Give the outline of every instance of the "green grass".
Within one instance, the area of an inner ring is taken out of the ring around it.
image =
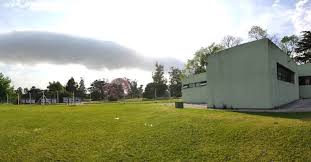
[[[0,161],[107,161],[123,160],[128,161],[177,161],[181,160],[192,161],[290,161],[294,160],[303,161],[311,161],[311,113],[274,114],[262,113],[243,113],[193,109],[177,109],[165,106],[159,103],[144,103],[138,104],[124,103],[98,104],[74,106],[41,106],[37,105],[27,106],[0,105]]]

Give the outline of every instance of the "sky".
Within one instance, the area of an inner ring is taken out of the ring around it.
[[[152,81],[152,72],[155,61],[165,65],[166,69],[172,66],[182,68],[187,59],[192,58],[195,51],[214,42],[219,43],[225,35],[230,35],[243,38],[244,42],[248,41],[248,32],[252,25],[258,25],[267,30],[271,34],[276,34],[280,37],[285,35],[298,34],[304,30],[311,30],[311,0],[237,0],[233,1],[223,0],[101,0],[0,0],[0,72],[11,78],[14,88],[35,86],[45,89],[49,81],[60,81],[63,85],[73,76],[78,82],[82,76],[88,86],[93,80],[105,78],[111,81],[115,78],[126,77],[132,80],[136,79],[139,84],[145,84]]]

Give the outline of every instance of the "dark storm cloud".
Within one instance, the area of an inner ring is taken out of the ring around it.
[[[175,66],[176,67],[182,67],[183,63],[173,58],[163,58],[159,59],[138,55],[135,51],[122,46],[113,42],[107,41],[102,41],[91,39],[76,37],[60,34],[45,32],[10,32],[12,33],[0,34],[0,61],[6,63],[14,64],[15,63],[19,63],[31,65],[39,63],[64,64],[80,64],[85,66],[90,69],[100,69],[105,68],[109,69],[130,68],[136,68],[150,70],[154,67],[154,63],[157,61],[167,67]]]

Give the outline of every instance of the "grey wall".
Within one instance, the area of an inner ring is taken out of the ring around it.
[[[256,41],[244,44],[222,51],[219,53],[208,58],[207,74],[208,80],[208,106],[213,107],[222,108],[225,104],[227,107],[240,108],[271,108],[271,99],[269,95],[270,93],[269,89],[270,87],[268,59],[268,50],[267,39]]]
[[[190,88],[182,89],[182,98],[185,103],[206,103],[207,101],[208,96],[207,93],[207,86],[198,86],[200,87],[196,87]],[[202,81],[206,81],[206,73],[200,73],[202,74],[198,74],[190,76],[182,80],[183,85],[191,83],[201,82]]]
[[[272,107],[275,107],[280,106],[299,99],[299,89],[298,72],[298,68],[296,63],[290,58],[280,49],[274,44],[269,40],[267,40],[268,44],[269,54],[270,75],[269,81],[271,81],[271,86],[270,91],[272,99]],[[278,63],[295,72],[295,84],[283,81],[277,79],[277,63]]]

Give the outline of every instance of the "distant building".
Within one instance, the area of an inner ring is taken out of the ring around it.
[[[40,98],[39,103],[44,104],[56,104],[57,103],[57,99],[52,99],[54,98],[50,99],[46,98],[47,99],[41,99]]]
[[[74,98],[74,101],[72,97],[63,97],[63,103],[71,104],[74,103],[81,103],[81,98],[77,97]]]
[[[29,99],[21,99],[21,103],[24,104],[34,104],[37,102],[33,99],[31,100]]]
[[[298,65],[286,54],[267,38],[243,44],[232,48],[226,49],[208,57],[207,72],[188,77],[183,80],[182,98],[185,102],[192,103],[207,103],[208,107],[215,108],[240,108],[269,109],[281,106],[302,98],[311,98],[311,64]]]

